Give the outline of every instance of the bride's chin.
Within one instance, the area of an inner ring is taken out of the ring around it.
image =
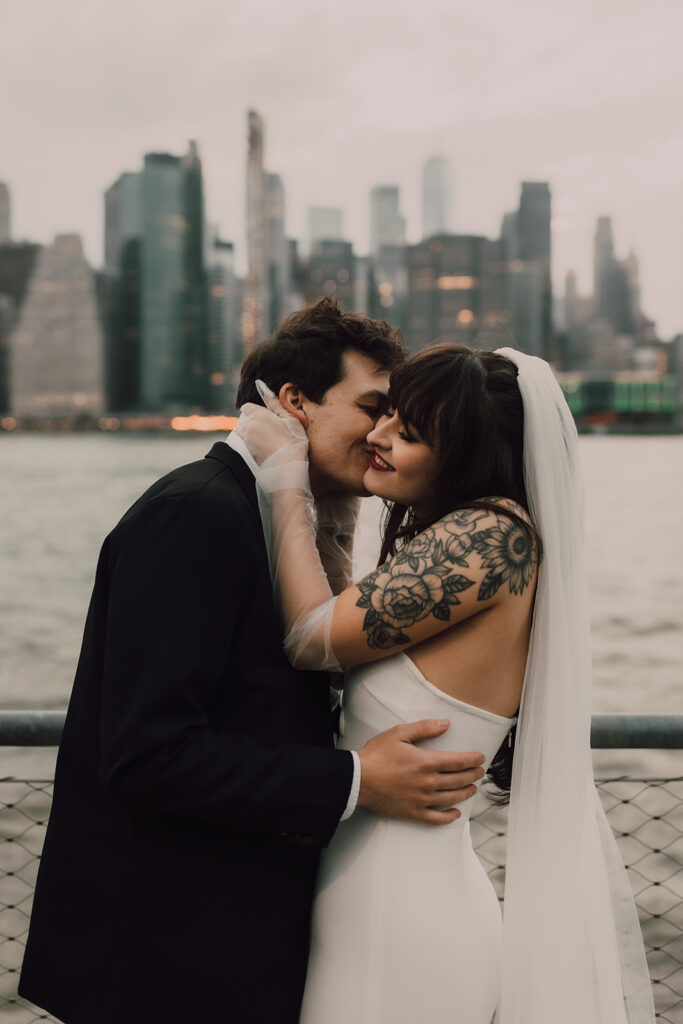
[[[391,489],[383,486],[385,482],[380,474],[370,468],[366,472],[363,479],[363,484],[369,494],[390,500],[393,500],[392,494],[388,493]]]

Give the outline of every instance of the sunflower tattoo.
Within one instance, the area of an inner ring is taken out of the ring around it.
[[[484,566],[489,570],[480,586],[477,600],[486,600],[493,596],[504,582],[508,582],[511,594],[521,595],[530,582],[533,574],[536,562],[535,545],[532,535],[516,521],[499,519],[497,526],[475,535],[474,543]]]
[[[461,603],[458,595],[474,586],[474,580],[454,570],[454,565],[467,570],[472,552],[477,552],[487,572],[478,590],[477,601],[489,600],[505,582],[513,595],[522,594],[533,578],[537,559],[537,548],[533,535],[516,521],[496,514],[496,526],[476,530],[481,519],[489,519],[489,513],[478,510],[459,510],[411,540],[401,552],[366,579],[357,584],[361,594],[356,606],[366,610],[363,627],[367,632],[367,643],[370,648],[387,649],[410,641],[404,630],[431,615],[445,622],[449,621],[451,607]]]

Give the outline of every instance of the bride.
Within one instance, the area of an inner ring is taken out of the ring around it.
[[[364,480],[367,490],[386,499],[388,510],[379,568],[357,584],[331,588],[330,581],[348,578],[352,527],[348,498],[315,510],[308,485],[305,432],[294,411],[267,397],[268,409],[244,405],[238,430],[258,464],[257,487],[277,598],[281,604],[287,657],[298,667],[345,670],[340,746],[356,751],[378,732],[416,718],[449,718],[448,744],[484,752],[489,775],[510,797],[504,928],[496,896],[471,846],[467,804],[456,821],[438,828],[376,817],[360,808],[340,825],[322,860],[313,914],[311,950],[301,1024],[489,1024],[494,1013],[501,1024],[651,1024],[654,1012],[637,917],[626,876],[593,785],[590,752],[590,649],[576,429],[548,364],[510,349],[488,352],[456,346],[435,346],[414,356],[391,376],[388,411],[367,438],[375,450]]]

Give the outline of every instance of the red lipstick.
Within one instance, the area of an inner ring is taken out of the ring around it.
[[[389,464],[380,457],[377,452],[373,452],[370,462],[370,468],[380,472],[391,472],[395,471],[394,467]]]

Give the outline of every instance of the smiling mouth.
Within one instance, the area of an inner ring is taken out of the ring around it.
[[[373,452],[370,462],[370,468],[383,472],[395,471],[395,468],[386,462],[375,452]]]

